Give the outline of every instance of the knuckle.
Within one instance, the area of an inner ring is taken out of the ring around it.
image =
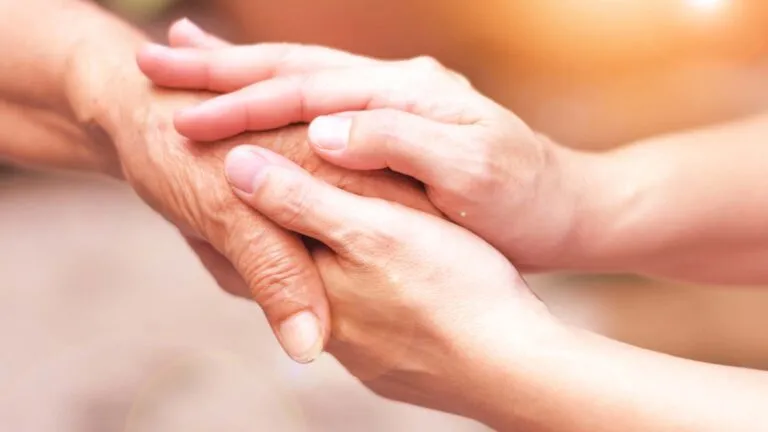
[[[273,194],[275,202],[278,206],[277,210],[279,214],[281,224],[290,227],[301,223],[307,216],[313,205],[310,183],[303,181],[292,181],[293,179],[274,179],[264,189]]]
[[[486,151],[479,151],[468,157],[463,162],[463,170],[452,184],[451,191],[456,195],[466,198],[476,198],[490,195],[501,186],[504,173],[502,158],[491,148],[486,147]]]
[[[439,61],[432,57],[426,56],[421,56],[409,60],[408,64],[412,73],[411,79],[416,87],[414,90],[419,90],[419,92],[423,92],[435,85],[436,82],[441,82],[447,75],[447,70]]]
[[[355,127],[355,136],[357,143],[367,147],[373,145],[378,148],[388,149],[400,142],[399,135],[402,131],[401,116],[403,112],[390,109],[383,109],[368,116],[363,115],[358,117],[358,121]]]
[[[305,123],[313,119],[310,116],[309,102],[307,99],[307,95],[313,93],[315,88],[317,88],[318,79],[317,75],[310,73],[304,73],[287,77],[286,79],[291,83],[292,89],[295,93],[294,98],[296,101],[296,112],[294,117]]]
[[[356,227],[346,226],[341,226],[336,228],[332,234],[332,238],[336,239],[340,246],[349,251],[365,251],[370,250],[371,246],[375,245],[378,239],[377,235],[368,230]]]
[[[284,248],[278,242],[270,241],[263,230],[244,241],[237,256],[235,265],[249,286],[251,297],[265,310],[274,308],[276,304],[291,301],[303,304],[303,288],[299,281],[304,277],[307,270],[298,264]]]
[[[462,86],[468,88],[472,88],[472,86],[471,82],[467,76],[458,72],[451,70],[450,73],[453,79],[457,82]]]
[[[445,72],[445,68],[440,61],[433,57],[429,56],[419,56],[410,60],[411,66],[416,69],[427,73],[440,73]]]
[[[425,84],[433,85],[437,82],[448,84],[458,84],[463,87],[471,87],[471,83],[467,77],[447,67],[434,57],[428,56],[422,56],[411,59],[409,62],[412,68],[418,72],[418,76],[425,80]]]
[[[248,133],[243,135],[237,139],[236,143],[251,142],[258,142],[259,146],[280,154],[285,158],[300,166],[311,174],[313,174],[325,165],[322,160],[314,153],[310,147],[306,145],[306,131],[304,126],[298,124],[285,127],[271,132],[269,139],[265,139],[261,133]]]
[[[335,235],[350,257],[356,260],[357,264],[363,267],[378,267],[395,256],[399,255],[404,245],[402,232],[404,229],[394,224],[388,223],[384,220],[380,220],[361,228],[339,227]]]
[[[304,292],[302,286],[299,282],[304,275],[304,271],[285,255],[281,257],[273,257],[262,260],[269,265],[253,266],[260,271],[252,273],[248,280],[253,298],[263,309],[273,309],[278,303],[291,302],[304,306],[306,301],[303,297]]]
[[[360,333],[356,328],[355,320],[344,314],[339,314],[332,322],[332,336],[336,344],[349,345],[354,345],[359,338]]]
[[[272,78],[284,74],[290,70],[291,64],[299,54],[303,46],[301,45],[290,43],[277,43],[275,46],[276,52],[275,61],[272,67],[270,76],[267,78]]]

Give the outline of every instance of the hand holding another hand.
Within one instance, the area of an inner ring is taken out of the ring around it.
[[[519,118],[471,88],[466,80],[428,57],[405,61],[378,61],[322,47],[264,44],[250,46],[218,46],[214,49],[150,47],[139,57],[143,70],[157,84],[170,87],[197,88],[229,93],[176,113],[175,124],[180,133],[196,141],[209,141],[233,136],[246,131],[265,131],[296,123],[310,123],[309,140],[316,153],[333,164],[353,170],[377,170],[386,168],[423,181],[430,200],[446,217],[478,234],[524,269],[576,268],[583,264],[584,256],[577,251],[587,221],[581,218],[595,157],[563,148],[530,130]],[[196,31],[186,23],[175,27],[177,36]]]
[[[126,65],[126,54],[133,55],[133,41],[124,50],[102,45],[97,40],[85,45],[74,55],[69,87],[77,117],[106,135],[116,177],[122,177],[147,204],[178,228],[222,287],[232,293],[255,300],[263,309],[280,342],[293,359],[304,362],[313,360],[322,350],[330,332],[330,315],[324,289],[316,269],[299,237],[281,228],[248,207],[234,195],[223,174],[224,157],[237,144],[254,143],[284,155],[325,181],[357,193],[383,198],[428,211],[437,212],[424,195],[422,189],[416,182],[391,172],[355,173],[324,162],[306,145],[306,127],[295,127],[261,133],[252,133],[204,145],[193,142],[177,133],[173,125],[173,112],[211,98],[210,94],[202,92],[164,90],[152,86],[135,66]],[[98,67],[94,67],[93,58],[99,58]]]
[[[331,338],[327,348],[348,370],[375,392],[386,397],[484,420],[493,405],[486,400],[490,389],[475,387],[485,372],[483,367],[500,360],[497,355],[513,350],[519,358],[543,347],[538,345],[556,329],[555,321],[504,256],[467,230],[437,217],[380,199],[362,197],[339,189],[313,177],[285,158],[259,147],[241,146],[230,152],[226,163],[228,176],[239,197],[278,225],[321,242],[310,250],[323,281],[333,314]]]
[[[387,397],[485,420],[490,409],[498,404],[488,404],[488,388],[474,387],[488,377],[479,365],[500,361],[499,352],[534,350],[541,338],[558,327],[542,303],[528,289],[521,277],[502,254],[467,230],[435,216],[380,199],[366,198],[335,188],[276,153],[257,146],[240,146],[230,152],[226,165],[228,178],[239,197],[279,226],[321,242],[311,246],[311,255],[323,282],[333,315],[328,350],[373,391]],[[206,88],[217,91],[236,90],[254,77],[252,70],[223,66],[229,77],[220,81],[199,62],[202,58],[244,54],[239,47],[170,52],[155,46],[139,57],[143,70],[161,84],[171,82],[193,88],[204,83]],[[354,65],[393,65],[322,48],[267,45],[256,62],[275,66],[254,73],[265,75],[284,73],[288,77],[321,67],[352,72]],[[293,123],[287,113],[296,107],[280,96],[250,120],[269,122],[263,129],[279,128]],[[202,121],[211,130],[197,129],[207,141],[246,130],[232,122],[238,118],[222,112],[220,118]],[[364,168],[390,168],[411,175],[415,174],[380,160],[371,159]],[[407,131],[423,132],[424,125],[386,123]],[[175,32],[186,24],[182,23],[171,29],[171,41],[195,38]],[[372,135],[356,142],[372,145],[368,153],[376,157]],[[447,79],[466,89],[466,81],[451,73]],[[221,45],[217,40],[197,39],[197,46]],[[390,115],[397,122],[399,113],[393,110],[374,114]],[[468,211],[466,199],[456,202]],[[177,117],[181,133],[189,134]],[[319,124],[315,123],[310,131],[310,139]],[[348,168],[362,168],[353,161]],[[354,155],[366,155],[362,147]],[[431,188],[439,196],[443,190]],[[209,65],[222,65],[217,59]],[[418,120],[414,114],[405,120]],[[457,190],[453,198],[462,199]]]
[[[275,224],[322,242],[310,251],[333,310],[333,332],[327,349],[373,390],[386,397],[456,413],[504,430],[719,430],[725,427],[752,430],[763,421],[765,377],[749,371],[688,361],[630,347],[554,321],[501,254],[459,226],[391,203],[387,195],[378,200],[351,195],[308,175],[289,162],[267,150],[247,145],[231,152],[227,164],[228,177],[240,197]],[[176,127],[190,139],[205,141],[249,130],[267,130],[293,123],[311,123],[309,136],[314,153],[338,165],[377,174],[403,173],[423,181],[431,200],[447,217],[484,237],[511,258],[531,268],[615,269],[633,248],[616,248],[615,227],[631,225],[644,205],[642,191],[630,182],[607,188],[627,166],[625,161],[568,151],[536,135],[512,115],[471,90],[465,80],[428,59],[403,62],[379,62],[323,48],[279,44],[230,49],[196,30],[206,49],[150,49],[139,58],[146,73],[161,85],[233,92],[176,115]],[[352,193],[370,195],[363,181],[348,181],[349,171],[337,171],[345,181],[329,182],[358,186]],[[735,403],[722,406],[723,394]],[[630,212],[614,211],[629,206]]]

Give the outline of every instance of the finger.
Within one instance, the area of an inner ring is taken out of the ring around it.
[[[218,253],[225,257],[244,281],[250,297],[259,304],[285,352],[297,362],[305,363],[313,361],[321,354],[330,334],[331,323],[329,306],[322,281],[310,256],[299,237],[282,229],[266,218],[245,207],[228,206],[226,214],[220,216],[222,222],[217,224],[218,233],[209,228],[206,236]],[[232,279],[218,280],[227,284],[232,283]],[[218,279],[222,276],[219,270]]]
[[[250,290],[248,286],[229,261],[206,241],[185,237],[189,245],[198,257],[202,263],[220,287],[225,291],[235,296],[247,299],[251,299]]]
[[[351,68],[321,71],[313,74],[288,76],[260,82],[241,90],[211,99],[196,106],[179,111],[175,118],[175,126],[179,132],[191,139],[199,141],[211,141],[233,136],[248,130],[269,130],[295,123],[308,122],[318,116],[342,112],[387,108],[406,111],[442,122],[473,123],[481,120],[490,109],[484,99],[456,81],[451,75],[436,73],[434,77],[420,76],[409,69],[392,65],[377,65],[371,67]]]
[[[386,110],[374,110],[331,116],[322,116],[315,119],[309,126],[309,142],[318,155],[335,165],[354,170],[374,170],[387,168],[416,179],[427,185],[438,185],[445,182],[453,172],[457,175],[468,170],[466,166],[474,159],[472,154],[481,150],[472,145],[471,139],[466,136],[465,127],[440,123],[402,111]]]
[[[230,45],[229,43],[203,30],[193,22],[186,17],[176,21],[169,27],[168,34],[168,39],[170,46],[178,48],[182,47],[206,49],[211,49],[222,48]]]
[[[365,237],[375,238],[384,230],[394,230],[397,225],[393,219],[394,215],[382,206],[384,202],[362,197],[343,191],[316,179],[297,167],[288,167],[270,162],[272,158],[281,157],[261,148],[248,146],[241,146],[231,151],[227,158],[226,165],[227,176],[236,193],[253,208],[284,228],[307,236],[322,242],[339,254],[347,254],[358,246]]]
[[[217,49],[207,49],[211,43],[207,40],[204,47],[171,48],[155,44],[147,45],[141,49],[137,57],[138,64],[143,73],[156,84],[175,88],[198,89],[224,93],[235,91],[253,83],[278,76],[305,73],[322,69],[348,67],[375,64],[375,60],[324,47],[293,44],[265,44],[221,47]]]

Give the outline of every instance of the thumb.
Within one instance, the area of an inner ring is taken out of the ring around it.
[[[207,270],[214,279],[220,288],[232,295],[246,299],[250,299],[250,289],[245,283],[229,261],[214,248],[207,241],[185,236],[185,240]]]
[[[242,146],[231,150],[225,163],[227,176],[237,195],[253,208],[281,227],[322,242],[342,258],[354,257],[361,263],[384,250],[392,253],[393,243],[404,238],[403,227],[409,224],[408,216],[413,210],[401,208],[397,211],[386,201],[359,196],[340,189],[314,177],[280,156],[260,147]]]
[[[330,311],[323,284],[317,269],[301,239],[296,235],[279,227],[248,207],[235,201],[234,205],[228,205],[218,212],[217,220],[206,226],[205,237],[220,255],[209,253],[201,256],[208,267],[215,266],[213,274],[220,283],[224,282],[227,289],[248,297],[259,304],[283,348],[290,357],[299,363],[307,363],[316,359],[322,352],[330,334]],[[235,283],[240,277],[243,283]]]
[[[466,136],[465,127],[441,123],[402,111],[383,109],[317,117],[309,126],[309,141],[314,151],[322,158],[336,165],[353,170],[370,170],[387,169],[412,177],[429,186],[439,185],[454,173],[465,171],[456,167],[458,163],[474,159],[465,155],[471,145],[471,139]]]

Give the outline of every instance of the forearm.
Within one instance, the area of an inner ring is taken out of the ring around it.
[[[114,173],[116,164],[110,141],[87,114],[96,103],[97,88],[106,89],[109,80],[121,66],[126,68],[131,66],[132,54],[124,55],[125,64],[119,66],[114,59],[116,51],[126,51],[124,47],[140,38],[133,30],[93,5],[79,1],[38,0],[19,2],[7,0],[0,2],[0,44],[14,46],[5,53],[4,62],[7,66],[0,71],[0,100],[7,137],[0,141],[0,157],[24,164],[104,171]],[[87,61],[79,54],[92,46],[102,47],[102,52],[92,51],[95,55]]]
[[[41,0],[20,1],[4,0],[0,2],[0,40],[3,46],[14,48],[4,50],[4,66],[0,72],[0,94],[4,100],[22,104],[59,110],[65,110],[64,77],[69,55],[80,39],[84,37],[83,27],[80,22],[83,3],[79,1]]]
[[[67,117],[50,110],[21,105],[0,100],[0,159],[15,165],[30,166],[37,168],[48,168],[111,173],[117,175],[116,164],[109,150],[109,146],[95,130],[89,133]]]
[[[476,375],[476,388],[484,388],[486,405],[475,412],[474,417],[500,430],[599,432],[604,431],[748,431],[761,430],[768,422],[768,399],[768,373],[690,361],[630,346],[576,329],[563,329],[561,334],[523,351],[516,347],[493,349],[492,359]]]
[[[768,218],[768,158],[765,152],[765,143],[768,136],[768,116],[710,129],[650,139],[598,156],[600,160],[590,187],[593,191],[590,205],[584,209],[587,229],[583,230],[578,241],[594,265],[594,271],[629,271],[705,283],[768,283],[768,232],[766,222]]]

